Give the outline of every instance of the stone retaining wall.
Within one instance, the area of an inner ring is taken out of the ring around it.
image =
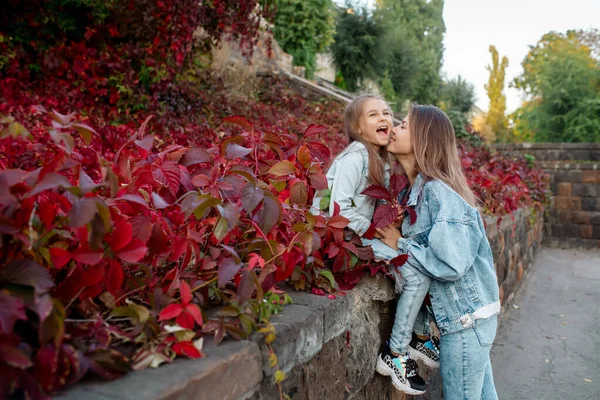
[[[294,400],[403,400],[412,398],[392,389],[389,378],[380,376],[374,372],[376,356],[390,335],[395,307],[395,298],[392,282],[381,273],[373,277],[365,276],[355,289],[334,299],[302,292],[289,292],[294,303],[272,318],[278,336],[272,346],[278,357],[279,366],[287,375],[282,385],[284,393]],[[238,342],[228,341],[217,347],[213,346],[211,338],[206,339],[205,358],[197,360],[178,360],[172,364],[155,369],[132,373],[114,382],[83,382],[60,397],[67,400],[150,399],[264,400],[279,399],[279,389],[273,382],[273,370],[268,365],[269,353],[262,334],[256,333],[248,340]],[[507,216],[501,219],[486,217],[486,232],[493,250],[503,303],[506,307],[534,259],[541,243],[543,218],[527,210],[521,210],[512,217]],[[429,377],[429,391],[418,399],[442,399],[440,376],[422,367],[421,373]]]
[[[551,176],[552,202],[546,218],[545,234],[545,243],[551,246],[567,248],[600,248],[600,143],[580,143],[576,144],[562,143],[538,143],[532,144],[527,143],[515,145],[497,145],[496,148],[502,151],[514,152],[533,155],[540,163],[540,167]]]

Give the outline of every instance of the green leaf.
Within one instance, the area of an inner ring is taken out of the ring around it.
[[[279,162],[274,165],[269,169],[268,173],[277,176],[283,176],[293,174],[297,172],[295,165],[291,162],[287,160],[284,160]]]
[[[201,195],[196,198],[199,203],[195,208],[193,212],[194,216],[199,220],[203,219],[206,213],[210,208],[215,206],[221,204],[221,200],[220,200],[209,195]]]
[[[321,275],[328,279],[329,282],[332,288],[335,287],[336,283],[333,275],[331,271],[329,270],[320,270],[319,273]]]
[[[92,138],[94,134],[97,135],[97,132],[92,128],[84,124],[76,123],[72,125],[82,137],[83,138],[86,145],[89,146],[91,142]]]
[[[229,231],[228,224],[227,220],[223,217],[220,217],[214,229],[213,233],[216,239],[220,241],[226,236]]]

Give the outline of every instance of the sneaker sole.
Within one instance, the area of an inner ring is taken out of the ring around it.
[[[398,390],[403,392],[409,395],[420,395],[425,393],[427,391],[422,391],[414,389],[401,382],[397,377],[393,370],[378,356],[376,367],[376,371],[380,374],[384,376],[388,376],[391,378],[393,386]]]
[[[410,358],[411,358],[418,361],[422,361],[427,367],[436,369],[439,368],[439,362],[432,361],[432,360],[415,349],[409,345],[408,347],[408,351]]]

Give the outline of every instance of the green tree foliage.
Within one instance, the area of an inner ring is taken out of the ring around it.
[[[323,52],[332,42],[335,26],[333,6],[331,0],[277,0],[276,7],[274,34],[277,41],[284,51],[294,56],[293,64],[306,67],[307,76],[311,77],[315,73],[317,53]]]
[[[409,100],[429,104],[437,103],[439,97],[442,80],[440,74],[443,56],[443,38],[445,31],[445,26],[442,15],[444,0],[378,0],[374,18],[382,28],[382,42],[386,50],[383,59],[384,67],[389,73],[389,77],[399,100]]]
[[[447,81],[443,82],[440,93],[440,99],[439,103],[441,108],[446,111],[455,110],[464,114],[468,113],[474,105],[476,99],[474,86],[463,78],[462,76],[458,75],[458,76]]]
[[[377,78],[379,74],[383,74],[383,47],[380,39],[382,35],[382,29],[368,13],[366,9],[354,9],[349,2],[346,8],[339,13],[334,42],[331,46],[331,50],[335,64],[342,74],[348,90],[355,91],[366,78]]]
[[[529,135],[539,142],[600,142],[600,61],[593,56],[593,44],[598,42],[597,30],[595,38],[593,32],[569,31],[565,34],[553,32],[545,34],[536,45],[532,47],[522,63],[523,72],[512,84],[524,92],[526,102],[516,115],[516,129],[525,135],[530,131]]]
[[[486,118],[488,124],[495,136],[497,141],[504,142],[508,140],[508,132],[507,128],[508,122],[506,116],[506,97],[504,93],[505,79],[505,72],[508,65],[508,59],[503,55],[501,62],[496,47],[492,45],[488,48],[492,56],[492,64],[486,67],[490,74],[488,82],[485,87],[489,100],[489,107]]]

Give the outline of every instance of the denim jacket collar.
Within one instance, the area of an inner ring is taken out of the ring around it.
[[[415,207],[418,203],[419,198],[421,194],[425,180],[424,176],[420,173],[419,173],[415,179],[414,183],[413,183],[412,187],[407,204],[409,206]]]

